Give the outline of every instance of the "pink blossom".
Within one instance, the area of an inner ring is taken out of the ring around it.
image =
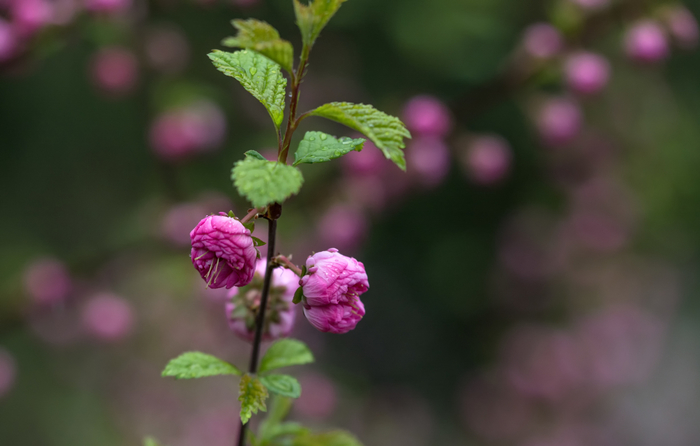
[[[4,349],[0,348],[0,399],[9,392],[13,386],[16,376],[16,368],[15,361],[11,354]]]
[[[150,143],[155,152],[166,161],[180,160],[197,153],[208,151],[217,148],[224,139],[226,132],[226,124],[225,117],[220,109],[212,103],[207,101],[200,101],[187,107],[175,109],[160,115],[152,125],[150,133]]]
[[[560,97],[547,100],[540,108],[536,120],[536,124],[543,142],[550,146],[558,146],[565,145],[572,141],[579,134],[582,124],[582,114],[578,104],[569,99]]]
[[[101,49],[93,58],[90,67],[92,79],[96,86],[106,93],[119,96],[129,93],[135,88],[138,78],[138,61],[132,52],[126,48],[114,46]]]
[[[191,257],[193,264],[210,288],[215,288],[241,286],[245,286],[253,279],[257,254],[254,246],[250,231],[237,220],[227,216],[224,212],[217,216],[211,215],[202,219],[190,234],[192,244]]]
[[[84,308],[82,314],[82,318],[83,324],[88,332],[97,338],[106,341],[117,341],[122,339],[131,333],[134,323],[134,314],[130,303],[124,299],[111,293],[102,293],[91,298]]]
[[[367,222],[363,213],[351,207],[341,204],[337,204],[327,211],[320,220],[318,225],[321,238],[325,244],[331,244],[337,246],[345,250],[350,250],[354,249],[362,242],[367,230]]]
[[[610,63],[602,56],[594,53],[586,52],[581,52],[571,55],[567,60],[565,66],[565,75],[568,86],[575,92],[583,94],[594,94],[599,92],[607,85],[610,75]]]
[[[353,151],[342,157],[343,167],[347,174],[354,176],[363,176],[378,175],[386,168],[387,164],[386,160],[381,151],[370,141],[366,141],[361,152]]]
[[[666,13],[664,18],[671,35],[681,48],[691,49],[697,46],[700,34],[698,27],[698,22],[690,11],[682,5],[678,4],[670,8]]]
[[[658,62],[668,57],[669,53],[667,38],[662,27],[657,22],[650,20],[646,20],[636,24],[627,31],[624,41],[625,50],[628,57],[638,62],[647,63],[653,63]]]
[[[278,267],[273,270],[271,282],[271,287],[265,317],[265,325],[263,329],[263,340],[273,340],[288,336],[292,331],[296,315],[295,307],[292,301],[295,293],[299,286],[299,278],[296,273],[286,268]],[[251,283],[244,287],[232,288],[229,293],[232,300],[226,303],[225,307],[230,329],[244,339],[253,341],[255,333],[255,326],[262,293],[263,283],[267,262],[259,259],[256,263],[255,275]]]
[[[425,136],[444,137],[449,133],[452,127],[452,119],[450,111],[443,102],[436,98],[428,95],[422,95],[413,97],[405,106],[403,112],[403,119],[408,129],[416,134],[420,136]]]
[[[509,171],[512,160],[511,148],[508,143],[504,138],[495,135],[491,136],[481,136],[473,139],[470,143],[462,158],[463,165],[467,173],[474,182],[486,185],[495,183],[501,180]]]
[[[85,5],[86,9],[94,12],[105,13],[112,13],[121,12],[129,9],[132,3],[132,0],[86,0]]]
[[[564,42],[560,32],[555,27],[548,23],[537,23],[530,26],[524,31],[522,44],[525,51],[531,56],[540,59],[549,59],[559,54],[564,46]]]
[[[146,38],[145,47],[145,52],[148,62],[154,69],[168,73],[174,73],[182,71],[186,66],[188,62],[190,54],[190,46],[188,41],[181,31],[176,28],[168,28],[164,27],[154,29],[149,32]]]
[[[419,137],[412,140],[407,148],[406,153],[408,172],[413,175],[421,185],[430,188],[438,186],[446,177],[449,172],[450,164],[450,154],[449,149],[443,141],[434,137]]]
[[[0,19],[0,63],[10,59],[16,54],[19,44],[19,40],[12,26],[7,21]]]
[[[50,258],[44,258],[35,261],[27,267],[24,273],[24,285],[27,292],[36,304],[41,305],[51,305],[65,300],[68,296],[72,289],[72,285],[70,276],[64,264],[57,260]]]
[[[45,0],[15,0],[10,5],[10,9],[12,20],[19,35],[24,36],[30,36],[45,26],[51,21],[53,13],[52,5]]]
[[[345,333],[353,329],[365,313],[364,306],[358,296],[367,291],[369,287],[368,279],[363,264],[355,259],[341,254],[334,247],[326,251],[317,253],[309,257],[306,263],[308,274],[301,279],[300,283],[303,289],[304,298],[303,300],[304,312],[310,323],[320,331],[338,333]]]

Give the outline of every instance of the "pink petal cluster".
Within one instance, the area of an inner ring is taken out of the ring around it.
[[[445,137],[450,131],[452,127],[452,119],[450,111],[444,103],[435,97],[427,95],[421,95],[413,98],[405,105],[403,112],[403,119],[408,129],[415,134],[424,136]]]
[[[121,340],[131,333],[134,323],[134,313],[130,303],[122,297],[109,293],[102,293],[93,297],[85,306],[82,313],[82,321],[84,326],[88,333],[101,340],[113,342]]]
[[[548,23],[537,23],[528,27],[524,32],[522,45],[526,53],[535,58],[542,59],[548,59],[552,58],[560,53],[564,45],[564,41],[560,32],[552,25]]]
[[[567,98],[554,98],[547,101],[542,105],[536,118],[536,124],[544,143],[550,146],[558,146],[565,145],[572,141],[579,134],[582,124],[582,113],[577,103]]]
[[[115,46],[102,49],[93,57],[90,67],[90,73],[94,84],[101,90],[109,94],[116,95],[124,95],[134,90],[138,80],[138,62],[134,54],[129,50],[122,47]]]
[[[565,66],[565,75],[568,86],[575,92],[583,94],[594,94],[599,92],[607,85],[610,75],[610,65],[606,58],[598,54],[587,52],[581,52],[571,55],[567,60]]]
[[[491,135],[478,137],[471,141],[467,150],[464,154],[462,161],[467,174],[474,182],[485,185],[497,183],[508,173],[512,160],[512,154],[511,147],[505,139],[499,136]]]
[[[10,13],[15,29],[19,35],[27,37],[35,33],[45,26],[50,23],[53,13],[53,9],[52,4],[44,0],[15,0],[10,5]]]
[[[285,268],[275,268],[272,273],[271,286],[265,317],[266,317],[265,325],[263,329],[263,340],[273,340],[288,336],[292,331],[296,315],[294,303],[292,303],[294,295],[299,286],[299,278],[295,272]],[[231,301],[226,303],[225,307],[230,329],[243,339],[254,340],[256,318],[261,299],[263,282],[267,263],[265,260],[257,260],[255,274],[252,282],[247,287],[235,288],[230,290]],[[245,311],[235,311],[244,307]]]
[[[193,264],[210,288],[228,288],[247,285],[253,278],[257,253],[254,246],[250,231],[237,220],[228,216],[223,212],[217,216],[213,215],[203,218],[190,233],[192,246],[191,257]]]
[[[301,279],[300,283],[303,289],[303,300],[304,314],[312,325],[321,331],[342,334],[354,329],[365,313],[364,305],[358,297],[369,289],[368,279],[363,264],[355,259],[341,254],[334,247],[326,251],[316,253],[308,258],[306,264],[308,274]]]
[[[186,107],[174,109],[160,115],[152,125],[149,136],[151,145],[156,154],[167,161],[180,160],[197,153],[205,152],[217,148],[224,139],[226,132],[226,122],[224,114],[219,107],[208,101],[199,101]]]
[[[663,29],[657,22],[651,20],[647,20],[638,23],[628,30],[625,36],[624,42],[626,54],[629,58],[638,62],[647,63],[653,63],[658,62],[666,58],[669,53],[668,41],[665,33]]]

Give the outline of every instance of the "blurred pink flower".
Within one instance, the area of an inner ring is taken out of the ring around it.
[[[583,94],[594,94],[600,92],[608,83],[610,75],[610,63],[602,56],[594,53],[586,52],[581,52],[569,56],[565,65],[565,73],[567,84],[573,91]]]
[[[681,48],[691,49],[696,47],[700,36],[700,32],[698,28],[698,22],[691,12],[681,4],[677,4],[667,10],[664,16],[665,23],[669,30],[671,35]]]
[[[266,320],[263,330],[263,340],[273,340],[288,336],[292,331],[296,315],[296,307],[292,302],[295,293],[299,286],[299,278],[296,273],[286,268],[278,267],[273,270],[270,293],[265,316]],[[243,339],[253,341],[255,333],[255,324],[261,299],[263,282],[267,263],[266,260],[257,260],[256,265],[255,276],[250,284],[244,287],[232,288],[229,293],[231,301],[226,303],[225,309],[230,329]]]
[[[6,350],[0,347],[0,399],[10,391],[14,384],[16,376],[16,367],[14,357]]]
[[[15,33],[14,29],[10,23],[0,18],[0,63],[10,59],[16,54],[19,46],[19,40]]]
[[[509,334],[504,342],[502,353],[502,360],[509,382],[521,393],[527,396],[539,397],[551,400],[560,400],[579,385],[582,380],[582,359],[574,338],[565,332],[538,327],[520,327],[515,329]]]
[[[51,22],[53,13],[52,5],[45,0],[13,0],[10,4],[10,14],[17,33],[21,36],[29,36],[42,28]]]
[[[582,124],[582,114],[578,104],[567,98],[560,97],[550,99],[546,101],[540,106],[536,119],[536,124],[543,142],[550,146],[560,146],[565,145],[572,141],[579,134]]]
[[[360,152],[352,151],[342,157],[343,166],[346,173],[352,176],[359,176],[380,175],[386,168],[388,162],[381,151],[371,141],[367,140],[364,144],[363,148]]]
[[[211,288],[246,286],[253,278],[257,253],[254,246],[250,231],[241,224],[239,220],[229,217],[223,212],[218,215],[210,215],[200,221],[190,234],[192,244],[191,259],[196,269]]]
[[[301,397],[296,400],[293,409],[296,414],[305,419],[322,420],[327,418],[332,415],[336,407],[338,398],[335,384],[323,374],[311,371],[302,375],[298,378],[303,390]]]
[[[342,189],[346,192],[349,201],[359,208],[374,211],[381,211],[387,203],[387,195],[386,188],[383,183],[381,178],[377,176],[353,177],[344,178]]]
[[[669,49],[666,35],[663,29],[657,22],[650,20],[646,20],[637,23],[627,30],[624,40],[624,44],[626,53],[629,58],[638,62],[649,63],[653,63],[658,62],[668,57],[669,53]]]
[[[476,183],[487,185],[496,183],[503,179],[510,169],[512,158],[512,154],[510,146],[504,138],[496,135],[486,135],[477,137],[470,141],[469,145],[462,155],[462,164],[468,176]]]
[[[115,46],[104,48],[98,51],[93,57],[90,65],[91,77],[95,85],[102,91],[111,95],[120,96],[127,94],[134,90],[138,80],[138,62],[134,54],[129,50],[122,47]]]
[[[449,172],[450,164],[450,151],[446,144],[440,139],[433,137],[419,137],[411,140],[406,150],[407,166],[407,172],[416,178],[421,185],[430,188],[435,187],[442,183]]]
[[[91,298],[83,308],[82,317],[83,324],[87,331],[89,333],[98,339],[112,342],[122,340],[130,334],[133,328],[134,322],[134,316],[131,304],[123,298],[110,293],[101,293]]]
[[[408,101],[403,110],[403,120],[409,130],[417,136],[445,137],[450,131],[452,127],[452,120],[451,113],[445,104],[437,98],[427,95],[420,95],[414,97]]]
[[[126,11],[130,8],[132,4],[132,0],[85,0],[85,8],[90,11],[102,13],[113,13]]]
[[[364,306],[358,297],[369,289],[368,279],[363,264],[355,259],[341,254],[334,248],[327,250],[308,257],[306,264],[309,273],[301,279],[300,283],[303,289],[303,299],[304,313],[310,323],[320,331],[336,333],[345,333],[353,329],[365,314]]]
[[[160,115],[151,126],[150,135],[150,143],[156,154],[167,161],[173,161],[180,160],[199,153],[217,148],[222,142],[226,133],[226,122],[225,117],[219,107],[209,101],[199,101],[187,107],[175,109]]]
[[[560,53],[564,45],[564,41],[562,36],[558,29],[549,23],[535,23],[524,30],[522,41],[522,45],[525,51],[531,56],[540,59],[548,59],[552,58]]]
[[[38,305],[51,305],[65,300],[68,296],[72,289],[72,285],[70,276],[64,264],[55,259],[49,258],[44,258],[36,260],[28,266],[24,273],[24,286],[26,291],[31,297],[34,303]]]
[[[367,221],[363,213],[350,206],[340,204],[336,204],[325,213],[318,222],[318,226],[319,234],[324,245],[332,245],[337,246],[342,250],[352,251],[356,249],[363,240],[367,231]]]
[[[168,73],[176,73],[182,71],[186,66],[189,60],[190,54],[190,46],[186,37],[178,28],[160,27],[152,30],[147,34],[145,42],[145,55],[150,66],[157,70]]]

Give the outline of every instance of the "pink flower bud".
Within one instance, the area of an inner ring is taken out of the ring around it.
[[[0,63],[10,59],[16,54],[19,44],[18,38],[15,33],[15,32],[10,24],[4,20],[0,19]]]
[[[36,304],[41,305],[51,305],[62,301],[66,299],[71,291],[72,287],[70,276],[64,264],[55,259],[45,258],[36,261],[29,265],[24,274],[24,285],[27,292]]]
[[[263,340],[273,340],[288,336],[292,331],[296,315],[295,307],[292,301],[295,293],[299,286],[299,277],[292,271],[286,268],[278,267],[273,270],[271,285],[265,316],[265,324],[263,328]],[[250,341],[254,339],[258,311],[262,294],[263,283],[267,262],[263,260],[257,260],[254,279],[249,285],[238,288],[233,288],[229,293],[233,300],[226,303],[225,307],[230,329],[239,336]]]
[[[424,186],[430,188],[438,186],[446,177],[449,172],[450,164],[450,154],[449,149],[443,141],[434,137],[420,137],[412,140],[407,148],[406,152],[408,171]]]
[[[547,101],[540,107],[538,115],[536,119],[536,124],[543,142],[550,146],[558,146],[565,145],[570,142],[577,136],[580,131],[582,123],[582,114],[578,105],[574,102],[565,98],[555,98]]]
[[[101,340],[108,341],[118,341],[124,338],[130,334],[132,330],[134,322],[134,317],[132,308],[129,302],[118,296],[108,293],[102,293],[92,298],[83,309],[82,316],[83,325],[89,333]]]
[[[90,67],[92,80],[98,88],[109,94],[119,96],[129,93],[135,88],[138,78],[138,63],[136,58],[130,50],[120,47],[109,47],[100,50],[93,58]]]
[[[700,35],[698,27],[698,23],[695,18],[689,10],[680,4],[669,9],[666,13],[664,18],[667,26],[672,36],[679,46],[687,49],[691,49],[697,46]]]
[[[336,205],[326,212],[319,222],[319,233],[323,242],[327,244],[338,246],[345,250],[351,250],[356,248],[363,240],[367,230],[367,222],[365,216],[359,211],[351,207],[343,205]]]
[[[52,5],[44,0],[16,0],[10,5],[13,22],[19,35],[24,36],[29,36],[45,26],[51,21],[53,10]]]
[[[363,264],[354,258],[343,256],[334,247],[327,251],[319,252],[308,258],[306,263],[308,274],[301,279],[300,283],[303,289],[304,299],[303,303],[305,315],[311,324],[322,332],[345,333],[353,329],[365,313],[364,304],[359,300],[359,295],[367,291],[369,287],[368,279]]]
[[[432,96],[424,95],[413,97],[405,106],[403,112],[403,119],[408,129],[418,135],[427,136],[444,137],[449,133],[452,127],[452,122],[451,113],[444,103]]]
[[[486,185],[495,183],[499,181],[508,173],[512,158],[511,149],[507,141],[499,136],[482,136],[472,140],[462,159],[466,172],[473,181],[477,183]]]
[[[668,43],[664,31],[659,24],[651,20],[647,20],[638,23],[628,30],[625,36],[624,43],[627,56],[633,60],[644,63],[652,63],[660,61],[666,58],[669,53]]]
[[[599,92],[607,85],[610,74],[610,65],[606,58],[594,53],[582,52],[573,55],[568,58],[565,65],[565,75],[567,83],[572,90],[578,93],[585,94],[594,94]]]
[[[0,398],[7,394],[11,389],[14,383],[16,375],[16,367],[14,359],[10,353],[4,349],[0,348]]]
[[[537,23],[530,26],[524,31],[522,44],[525,51],[531,56],[540,59],[550,59],[559,54],[564,45],[564,41],[558,29],[548,23]]]
[[[227,216],[224,212],[217,216],[208,216],[201,220],[190,234],[192,244],[191,257],[193,264],[210,288],[244,286],[252,281],[255,270],[255,264],[257,255],[250,232],[237,220]]]

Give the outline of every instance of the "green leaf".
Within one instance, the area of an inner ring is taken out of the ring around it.
[[[361,442],[351,434],[345,431],[338,430],[319,434],[310,434],[297,436],[292,443],[292,446],[362,446]]]
[[[210,355],[199,352],[187,352],[170,361],[162,372],[162,376],[167,377],[174,377],[180,379],[198,378],[203,377],[221,375],[242,375],[241,371],[233,365]]]
[[[280,65],[291,74],[293,61],[293,48],[291,43],[283,39],[281,39],[277,30],[266,22],[253,19],[243,20],[237,19],[232,21],[232,25],[238,30],[236,37],[229,37],[223,40],[222,45],[230,47],[238,47],[255,51],[267,57]]]
[[[298,193],[303,183],[303,177],[298,168],[273,161],[265,161],[249,156],[242,160],[237,162],[232,171],[232,179],[239,193],[244,196],[257,208],[273,203],[281,203],[294,194]]]
[[[294,7],[297,20],[297,24],[301,31],[303,43],[309,47],[312,46],[322,30],[339,8],[346,0],[312,0],[310,4],[306,5],[302,3],[298,0],[294,0]]]
[[[267,159],[262,155],[258,152],[254,150],[248,150],[250,151],[246,151],[244,155],[247,156],[249,156],[260,160],[267,161]]]
[[[282,339],[273,343],[267,351],[261,361],[260,369],[260,373],[279,368],[289,366],[310,363],[314,361],[313,355],[306,345],[302,342],[294,339]]]
[[[354,150],[358,151],[362,150],[363,145],[366,140],[361,138],[357,139],[353,139],[348,137],[342,137],[338,139],[322,132],[311,132],[306,133],[303,139],[300,143],[296,152],[294,166],[302,163],[306,163],[310,164],[329,161],[340,157]]]
[[[272,439],[277,437],[286,436],[298,436],[302,435],[304,436],[309,434],[309,429],[305,427],[299,423],[293,422],[286,422],[278,424],[271,428],[266,432],[266,439]]]
[[[295,292],[292,303],[297,304],[301,302],[303,298],[303,290],[301,286],[297,288],[297,289]]]
[[[260,54],[253,51],[243,50],[232,53],[215,50],[208,55],[218,70],[229,76],[233,77],[241,83],[243,87],[261,102],[267,109],[276,127],[279,128],[284,116],[286,86],[287,82],[280,70],[280,65]]]
[[[258,378],[253,377],[246,373],[241,379],[239,387],[239,397],[238,399],[241,403],[240,417],[243,424],[247,423],[253,414],[257,414],[259,410],[265,411],[267,410],[265,402],[269,395],[266,387],[262,384]]]
[[[405,146],[404,138],[411,138],[410,133],[399,119],[377,110],[370,105],[338,102],[321,105],[310,114],[333,120],[356,130],[364,134],[383,152],[386,157],[396,163],[402,170],[406,169],[404,154],[402,150]]]
[[[251,234],[253,233],[255,228],[255,224],[252,220],[245,223],[243,223],[243,226],[251,232]]]
[[[280,374],[269,374],[271,375],[264,376],[260,378],[261,381],[269,391],[273,392],[282,396],[293,398],[299,398],[301,394],[301,387],[298,380],[291,376]]]
[[[252,237],[253,241],[255,247],[262,246],[266,245],[266,243],[260,239],[256,237]]]

